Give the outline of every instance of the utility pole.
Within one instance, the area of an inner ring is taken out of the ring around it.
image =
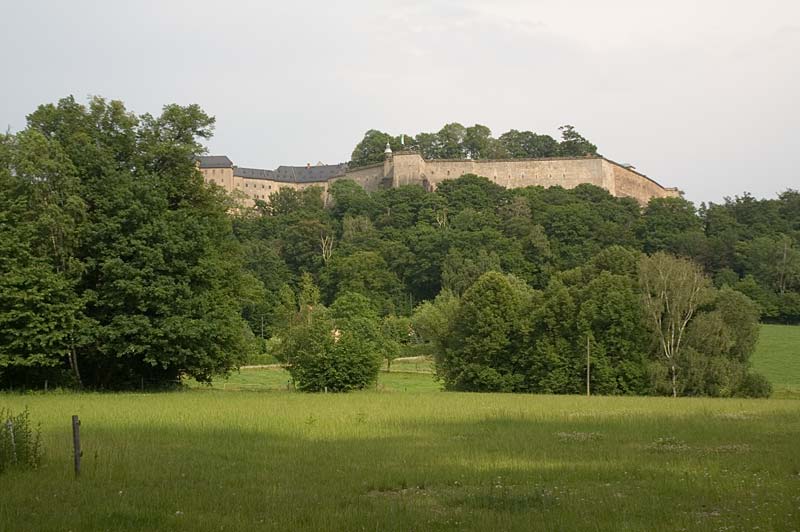
[[[588,398],[590,395],[590,338],[587,334],[587,352],[586,350],[587,355],[586,382],[586,394]]]

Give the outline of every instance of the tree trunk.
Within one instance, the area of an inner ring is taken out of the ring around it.
[[[81,377],[78,364],[77,354],[74,345],[70,345],[70,353],[69,360],[70,366],[77,380],[78,385],[81,390],[83,387]]]
[[[675,364],[671,365],[671,378],[673,394],[673,397],[677,397],[677,386],[676,371]]]

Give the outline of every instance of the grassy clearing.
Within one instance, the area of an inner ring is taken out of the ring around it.
[[[773,384],[776,397],[791,397],[800,398],[800,326],[774,325],[762,325],[759,340],[756,351],[752,358],[753,366],[755,370],[761,373]]]
[[[18,410],[27,405],[33,420],[41,420],[46,454],[38,472],[12,471],[0,477],[0,529],[18,531],[79,530],[642,530],[793,530],[800,522],[800,401],[643,398],[601,398],[372,391],[350,394],[246,393],[194,390],[167,394],[130,394],[0,395],[0,405]],[[84,474],[77,483],[71,476],[70,414],[81,415],[84,446]]]
[[[414,356],[412,357],[405,357],[396,359],[391,363],[391,372],[406,372],[429,373],[434,373],[434,367],[432,358],[428,356]],[[386,372],[387,368],[387,364],[384,359],[381,370]]]
[[[248,369],[244,368],[237,372],[232,373],[227,379],[217,379],[210,386],[202,385],[193,382],[189,383],[191,388],[202,390],[247,391],[260,391],[285,392],[291,389],[291,378],[287,371],[278,367],[256,368]],[[401,371],[396,369],[393,363],[391,373],[383,372],[379,373],[376,390],[392,392],[435,392],[441,389],[440,383],[436,382],[431,372],[413,370],[414,367],[425,367],[426,362],[410,361],[405,364],[410,371]],[[430,369],[430,361],[426,366]]]

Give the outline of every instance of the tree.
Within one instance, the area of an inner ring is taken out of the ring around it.
[[[508,158],[509,154],[505,148],[495,139],[491,137],[491,130],[487,127],[476,123],[473,127],[466,127],[463,142],[463,150],[466,156],[471,159],[499,159]]]
[[[19,231],[7,231],[5,215],[0,213],[0,269],[4,272],[0,279],[0,382],[32,383],[49,377],[53,382],[57,382],[65,366],[69,365],[75,382],[80,383],[80,374],[76,360],[73,356],[73,334],[81,316],[82,303],[75,295],[73,283],[66,277],[57,273],[47,262],[31,253],[30,242]]]
[[[482,276],[466,291],[460,305],[444,351],[436,361],[437,373],[443,380],[448,389],[467,391],[519,391],[524,388],[525,374],[521,363],[524,359],[522,340],[526,329],[524,317],[533,293],[524,284],[497,272],[488,272]]]
[[[466,174],[455,179],[442,181],[437,189],[437,194],[443,197],[453,212],[458,212],[466,208],[473,208],[477,210],[490,210],[504,204],[509,193],[507,189],[490,181],[489,179],[472,174]]]
[[[436,159],[463,159],[466,155],[466,150],[464,144],[467,133],[466,128],[458,123],[445,124],[437,134],[437,142]]]
[[[269,203],[264,204],[265,214],[273,216],[286,216],[303,218],[316,217],[320,217],[324,212],[324,203],[322,197],[322,189],[317,186],[313,186],[301,190],[297,190],[284,187],[280,188],[269,196]]]
[[[82,309],[84,302],[74,289],[83,264],[75,256],[87,208],[77,189],[76,169],[58,143],[32,129],[13,136],[0,136],[0,271],[4,272],[0,285],[0,383],[3,379],[29,383],[48,379],[57,382],[65,377],[64,366],[68,365],[70,372],[66,379],[79,385],[81,381],[76,343],[76,332],[83,317]]]
[[[760,377],[752,373],[749,368],[749,359],[755,348],[759,330],[757,305],[746,296],[725,286],[722,290],[714,291],[713,296],[691,321],[687,329],[685,341],[688,356],[680,363],[680,371],[685,377],[681,383],[682,395],[704,395],[720,397],[760,395],[764,393],[763,387],[752,385],[759,382]]]
[[[748,241],[741,242],[736,246],[737,256],[744,270],[754,275],[761,283],[782,295],[789,291],[793,291],[800,288],[800,251],[790,236],[783,234],[779,234],[773,237],[769,236],[761,236]]]
[[[458,314],[461,302],[460,298],[448,290],[442,290],[433,300],[423,302],[415,309],[411,319],[415,330],[423,341],[428,343],[432,348],[435,357],[439,358],[443,356]]]
[[[45,276],[53,303],[68,295],[77,320],[52,319],[46,326],[67,338],[71,355],[62,363],[91,388],[119,388],[176,381],[183,374],[208,382],[212,375],[227,372],[253,349],[253,334],[241,315],[244,304],[257,298],[260,284],[243,270],[243,250],[233,237],[229,203],[215,188],[206,186],[193,161],[203,149],[199,141],[210,137],[215,121],[196,106],[166,105],[159,116],[134,116],[120,103],[93,97],[85,107],[70,97],[39,108],[28,117],[28,129],[16,135],[16,145],[11,147],[12,157],[5,159],[5,171],[29,184],[16,190],[31,211],[29,215],[42,222],[30,251],[34,257],[16,263],[31,272],[49,270],[62,281]]]
[[[476,255],[463,253],[452,247],[442,265],[442,287],[458,295],[462,295],[480,276],[489,271],[500,271],[500,259],[495,253],[490,253],[481,248]]]
[[[401,305],[401,284],[395,273],[391,271],[382,256],[374,251],[359,251],[347,256],[338,256],[332,259],[321,275],[322,283],[326,290],[329,302],[339,294],[349,292],[361,294],[370,301],[374,309],[383,314],[393,313]]]
[[[579,311],[576,324],[579,332],[577,350],[589,339],[591,352],[591,388],[593,393],[610,394],[641,394],[646,390],[645,373],[645,358],[648,351],[649,342],[636,281],[632,276],[614,274],[608,271],[602,271],[587,284],[578,288],[579,300]]]
[[[559,142],[548,135],[540,135],[527,131],[520,131],[512,129],[499,137],[498,144],[504,149],[510,158],[539,158],[554,157],[559,155]]]
[[[639,237],[643,244],[644,251],[648,253],[654,253],[658,251],[677,252],[681,242],[686,240],[688,234],[702,233],[702,221],[697,215],[694,205],[690,202],[682,198],[654,198],[648,204],[642,216],[638,231]]]
[[[428,160],[441,158],[440,155],[440,149],[438,135],[435,133],[419,133],[414,139],[414,144],[422,157]]]
[[[678,383],[678,367],[681,361],[684,338],[688,325],[699,307],[707,301],[710,282],[697,265],[689,260],[675,257],[662,252],[649,256],[643,256],[640,262],[639,280],[647,322],[659,344],[659,350],[670,372],[672,395],[677,397]]]
[[[597,147],[585,138],[571,125],[564,125],[558,128],[562,134],[562,140],[559,145],[559,154],[563,156],[585,156],[597,154]]]
[[[394,360],[402,355],[404,349],[412,343],[414,335],[411,319],[403,316],[390,315],[383,318],[381,325],[381,343],[383,357],[387,363],[387,372],[391,372],[391,365]]]
[[[371,129],[366,132],[363,139],[359,143],[352,152],[350,165],[354,167],[363,166],[383,162],[384,158],[385,147],[388,143],[393,151],[400,150],[401,146],[400,137],[394,137],[378,130]]]
[[[331,214],[337,219],[341,219],[346,215],[354,216],[371,214],[374,210],[374,200],[362,186],[351,180],[337,180],[332,183],[329,190],[333,201],[332,202]]]

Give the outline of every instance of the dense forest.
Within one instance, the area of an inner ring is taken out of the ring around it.
[[[276,324],[274,311],[282,287],[296,287],[301,274],[307,271],[319,285],[326,305],[346,290],[365,294],[382,313],[408,314],[419,302],[432,299],[445,288],[460,295],[483,273],[492,270],[513,274],[535,289],[545,289],[550,281],[587,264],[602,251],[615,245],[637,253],[651,254],[661,251],[691,259],[700,265],[718,289],[727,286],[748,296],[757,303],[764,321],[800,324],[800,192],[784,191],[777,199],[759,200],[745,194],[718,204],[696,206],[683,198],[655,198],[643,209],[633,199],[612,197],[607,191],[587,184],[573,189],[531,187],[507,190],[482,177],[468,175],[442,184],[433,194],[413,185],[369,194],[353,182],[339,181],[331,186],[332,207],[325,207],[319,189],[296,191],[284,189],[272,196],[270,203],[259,203],[256,208],[235,218],[235,232],[248,251],[250,269],[274,297],[252,312],[270,326]]]
[[[596,358],[593,376],[595,390],[604,393],[671,393],[717,395],[736,394],[735,386],[720,384],[721,374],[739,373],[738,385],[754,385],[745,367],[758,333],[751,325],[760,314],[765,320],[792,323],[800,322],[800,194],[789,190],[774,200],[757,200],[747,195],[697,209],[685,199],[654,199],[643,209],[632,199],[616,198],[598,187],[504,189],[479,176],[468,175],[442,184],[434,194],[412,186],[369,194],[352,182],[340,181],[331,186],[331,206],[325,207],[319,190],[282,191],[235,221],[235,232],[247,251],[250,271],[263,282],[268,297],[245,311],[255,331],[263,323],[266,337],[280,337],[291,325],[293,310],[311,304],[333,305],[341,295],[360,294],[380,317],[411,316],[412,339],[395,338],[399,343],[427,345],[437,357],[437,370],[447,386],[458,389],[576,393],[582,389],[587,341]],[[659,350],[642,303],[642,259],[651,256],[688,258],[707,282],[703,298],[685,331],[685,351],[680,371],[685,377],[676,391],[658,361]],[[293,297],[310,290],[300,288],[302,278],[319,286],[319,301]],[[488,272],[500,272],[507,277],[483,277]],[[470,299],[474,313],[462,315]],[[504,300],[492,302],[504,290]],[[494,305],[494,315],[484,315]]]
[[[0,286],[0,386],[40,386],[43,381],[105,389],[173,382],[185,375],[205,381],[265,351],[287,362],[300,388],[344,390],[366,386],[377,371],[377,361],[409,353],[434,355],[438,376],[448,389],[562,393],[579,393],[585,385],[587,353],[591,353],[590,381],[595,394],[765,395],[769,386],[749,370],[748,359],[757,338],[757,320],[800,324],[800,192],[789,190],[764,201],[744,194],[721,203],[696,206],[681,198],[653,199],[646,207],[586,184],[571,190],[535,187],[507,190],[473,174],[442,183],[434,193],[412,186],[368,193],[350,180],[333,182],[327,199],[320,188],[282,189],[250,210],[235,206],[217,187],[204,184],[193,162],[213,128],[213,120],[196,107],[167,106],[159,117],[132,115],[120,103],[94,98],[85,106],[69,98],[31,113],[26,130],[0,137],[0,255],[4,274]],[[680,341],[670,343],[668,336],[677,331]]]

